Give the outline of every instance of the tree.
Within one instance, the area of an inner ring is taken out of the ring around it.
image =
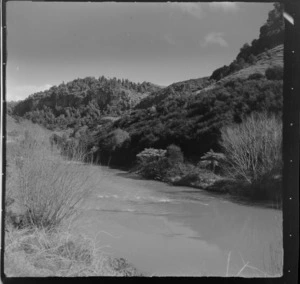
[[[215,173],[217,168],[221,167],[220,166],[220,164],[224,163],[226,159],[225,155],[222,153],[215,153],[211,148],[210,151],[203,155],[199,164],[200,166],[203,165],[207,166],[207,164],[214,173]]]
[[[118,149],[122,147],[125,143],[130,141],[130,136],[128,132],[123,130],[119,128],[118,128],[109,133],[109,134],[106,140],[106,150],[108,150],[110,154],[108,165],[109,166],[111,159],[113,151],[114,152]]]
[[[269,117],[265,114],[262,113],[252,114],[252,115],[244,120],[242,123],[237,125],[224,127],[221,131],[222,136],[221,145],[224,151],[227,161],[226,172],[232,177],[236,179],[245,181],[251,184],[257,184],[261,182],[264,177],[279,174],[281,173],[282,165],[281,144],[282,146],[282,124],[280,120],[274,116]]]
[[[166,157],[167,156],[169,163],[175,165],[173,164],[182,163],[184,161],[184,157],[182,152],[179,146],[172,144],[167,147]]]

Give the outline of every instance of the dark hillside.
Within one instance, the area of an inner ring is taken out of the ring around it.
[[[252,65],[256,63],[259,59],[258,55],[264,52],[284,43],[284,30],[283,7],[283,3],[274,3],[274,8],[271,12],[270,10],[267,21],[260,29],[260,34],[258,39],[254,39],[251,43],[251,46],[247,43],[241,48],[239,53],[234,61],[228,66],[224,66],[215,70],[212,74],[210,78],[218,81],[227,76],[237,71]]]
[[[48,90],[34,94],[23,101],[16,104],[13,109],[13,114],[24,117],[49,128],[63,128],[78,126],[88,125],[92,124],[102,116],[118,116],[129,110],[141,100],[152,92],[161,88],[151,83],[145,82],[136,84],[127,80],[114,79],[108,79],[102,76],[98,79],[92,77],[88,77],[83,79],[77,79],[67,83],[63,83],[58,86],[53,86]]]
[[[195,94],[188,92],[175,93],[174,97],[168,97],[163,100],[155,107],[148,109],[139,109],[123,117],[105,128],[100,129],[98,133],[98,138],[99,154],[103,159],[107,155],[115,155],[111,163],[118,163],[118,157],[123,157],[125,161],[130,163],[134,161],[136,155],[144,149],[149,147],[165,149],[168,145],[173,144],[180,146],[186,158],[197,160],[206,152],[213,148],[216,151],[220,150],[218,144],[220,137],[220,128],[225,125],[241,122],[242,118],[253,112],[265,112],[281,114],[282,106],[282,80],[269,80],[263,78],[259,79],[237,79],[228,82],[223,86],[219,86],[211,90]],[[129,133],[130,139],[125,148],[120,147],[117,152],[111,153],[106,153],[107,138],[111,132],[116,129],[121,129]],[[124,158],[125,154],[128,158]]]
[[[135,160],[136,154],[149,147],[166,149],[167,145],[174,144],[180,146],[186,158],[196,161],[206,152],[212,149],[216,151],[220,151],[220,129],[224,126],[239,123],[253,112],[263,112],[281,115],[282,107],[283,63],[283,37],[284,29],[281,4],[276,3],[273,10],[269,14],[269,18],[260,30],[260,37],[249,45],[242,47],[236,61],[229,66],[217,69],[209,79],[208,77],[175,83],[152,94],[139,102],[131,113],[99,130],[97,135],[99,148],[98,153],[105,161],[105,156],[110,157],[112,163],[121,164],[125,161],[129,164]],[[130,139],[113,151],[106,147],[109,143],[108,138],[115,129],[121,129],[129,134]],[[124,161],[118,160],[121,155]],[[241,64],[237,66],[238,60]]]
[[[135,107],[135,109],[138,109],[147,108],[158,104],[166,98],[170,96],[172,97],[177,95],[181,93],[184,93],[189,94],[200,90],[207,86],[211,83],[208,77],[203,77],[205,78],[193,79],[192,79],[180,82],[174,83],[167,87],[157,91],[158,92],[154,92],[145,98],[140,101]]]

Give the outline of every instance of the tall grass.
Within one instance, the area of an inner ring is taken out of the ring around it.
[[[5,239],[4,257],[5,263],[5,275],[10,276],[16,276],[20,277],[29,276],[100,276],[104,275],[115,276],[133,276],[138,275],[137,271],[125,261],[105,256],[95,241],[79,236],[74,236],[69,233],[69,227],[73,218],[80,212],[79,205],[93,189],[92,176],[95,172],[87,169],[85,164],[81,163],[83,156],[81,152],[73,152],[71,157],[65,158],[60,155],[60,149],[51,146],[49,140],[50,132],[34,124],[24,121],[19,124],[10,119],[8,127],[8,135],[11,141],[7,144],[7,158],[6,200],[12,198],[15,202],[6,208]],[[17,218],[12,218],[17,214]],[[14,210],[10,211],[13,206]]]
[[[6,245],[4,258],[5,262],[5,274],[9,277],[29,277],[62,276],[71,277],[94,276],[139,276],[138,272],[129,264],[121,259],[114,259],[107,255],[95,240],[88,239],[81,236],[74,236],[65,231],[48,231],[41,229],[30,230],[27,228],[19,230],[9,228],[6,233]]]
[[[62,222],[67,220],[76,213],[76,208],[81,201],[89,194],[92,189],[87,172],[82,169],[83,166],[72,163],[68,163],[59,156],[49,150],[47,143],[41,143],[36,139],[27,131],[24,138],[19,147],[15,158],[18,192],[17,201],[25,210],[23,218],[23,225],[28,226],[48,229],[52,229],[60,226]]]

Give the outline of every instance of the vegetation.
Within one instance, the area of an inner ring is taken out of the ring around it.
[[[281,190],[279,180],[281,179],[282,163],[282,122],[274,116],[269,117],[265,114],[253,114],[240,124],[226,127],[221,130],[222,136],[222,140],[221,144],[224,150],[226,157],[226,173],[231,177],[238,181],[246,182],[251,190],[250,194],[258,198],[280,200]]]
[[[13,108],[12,114],[25,117],[50,129],[65,129],[69,127],[73,128],[92,125],[96,122],[100,122],[100,116],[108,115],[117,116],[129,110],[140,101],[141,98],[154,91],[156,91],[161,88],[148,82],[139,83],[135,83],[122,79],[108,79],[103,76],[98,79],[93,77],[89,77],[82,79],[77,79],[67,83],[63,83],[58,86],[54,86],[45,91],[36,93],[30,96],[26,99],[16,104]]]
[[[224,77],[228,76],[228,75],[248,66],[256,63],[257,59],[257,55],[261,53],[278,45],[283,44],[284,40],[284,30],[283,7],[283,3],[276,2],[278,3],[274,3],[274,8],[269,14],[267,21],[260,29],[260,34],[258,39],[254,39],[250,46],[248,43],[244,44],[236,58],[229,66],[224,66],[218,69],[213,72],[210,78],[211,79],[218,81]]]
[[[50,132],[25,120],[18,124],[10,117],[8,117],[7,157],[7,163],[5,229],[5,272],[7,276],[21,277],[32,276],[100,276],[104,275],[117,276],[133,276],[138,275],[137,271],[123,259],[114,259],[105,255],[94,241],[81,236],[70,235],[68,228],[72,220],[78,213],[78,206],[85,196],[89,194],[93,186],[89,175],[96,174],[93,172],[87,173],[83,165],[76,163],[82,157],[77,155],[77,159],[68,160],[61,158],[59,150],[55,147],[51,150],[49,138]]]
[[[81,236],[76,237],[70,234],[66,231],[47,231],[40,229],[29,230],[28,228],[20,229],[16,229],[12,227],[7,227],[5,234],[5,252],[4,256],[5,266],[5,274],[9,277],[45,277],[49,276],[68,277],[101,276],[140,276],[136,269],[123,259],[115,259],[104,254],[99,245],[94,241]]]
[[[275,67],[270,67],[265,71],[265,75],[268,80],[283,80],[283,67],[279,66],[273,66]]]
[[[52,135],[51,142],[57,146],[65,157],[71,158],[79,152],[85,161],[99,162],[104,165],[131,168],[138,164],[139,171],[144,177],[166,181],[173,184],[178,183],[216,190],[222,185],[222,191],[229,191],[233,180],[224,181],[226,168],[224,145],[224,128],[243,126],[248,117],[255,113],[264,113],[268,116],[281,117],[283,102],[283,68],[282,51],[284,24],[282,15],[283,4],[275,3],[266,23],[261,27],[259,39],[252,41],[251,45],[245,43],[234,62],[214,71],[212,76],[175,83],[163,88],[148,83],[136,84],[126,80],[99,78],[91,78],[79,79],[53,87],[47,91],[38,93],[15,105],[10,104],[10,111],[14,114],[28,118],[51,129],[64,130],[64,135],[57,133]],[[213,180],[218,182],[211,187]]]
[[[231,81],[222,86],[198,94],[182,93],[177,93],[172,97],[168,97],[155,106],[155,113],[149,109],[139,109],[113,123],[108,124],[97,132],[97,145],[102,162],[106,164],[105,158],[106,152],[107,138],[110,133],[116,129],[121,129],[129,134],[130,138],[127,143],[118,148],[118,155],[114,155],[112,160],[116,164],[122,164],[117,158],[125,156],[123,165],[131,166],[134,163],[136,155],[146,148],[166,149],[166,147],[172,144],[178,145],[186,158],[196,162],[199,158],[211,149],[218,152],[220,149],[219,141],[221,136],[220,130],[223,126],[241,122],[244,116],[248,116],[253,112],[268,112],[280,115],[282,108],[282,81],[271,81],[264,78],[257,80],[237,80]]]

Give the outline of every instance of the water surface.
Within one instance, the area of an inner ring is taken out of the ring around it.
[[[148,275],[171,276],[197,276],[212,275],[216,276],[237,275],[248,277],[254,277],[263,276],[263,272],[273,275],[281,271],[282,245],[281,225],[282,221],[281,211],[260,207],[234,203],[222,195],[215,195],[198,189],[170,186],[164,183],[148,180],[144,180],[123,171],[96,166],[86,166],[86,170],[93,172],[94,189],[91,194],[81,205],[82,214],[74,223],[73,228],[74,232],[83,234],[97,240],[98,244],[104,252],[116,257],[124,257],[142,272]]]

